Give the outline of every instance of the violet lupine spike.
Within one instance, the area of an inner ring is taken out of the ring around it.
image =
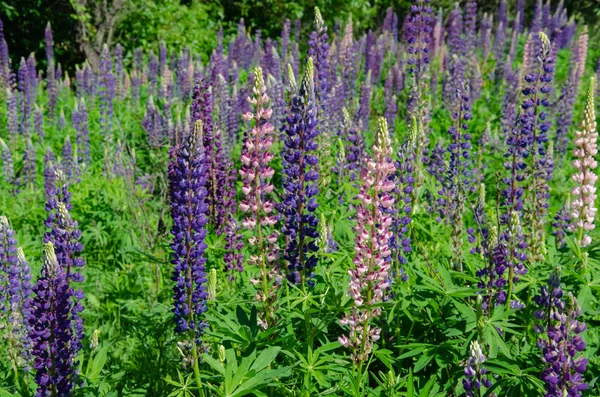
[[[493,15],[487,15],[487,13],[484,13],[481,21],[480,28],[480,45],[482,49],[483,53],[483,62],[486,64],[490,53],[491,45],[491,37],[493,26]]]
[[[102,51],[100,59],[100,71],[98,76],[99,80],[98,82],[99,92],[98,92],[100,112],[100,120],[101,130],[105,140],[108,143],[111,139],[113,108],[113,101],[115,97],[115,78],[112,71],[112,66],[110,53],[106,44],[105,44]]]
[[[279,251],[277,241],[279,234],[274,227],[278,220],[274,212],[274,205],[269,198],[274,188],[270,181],[275,172],[269,165],[274,156],[270,150],[274,139],[273,135],[274,127],[268,121],[272,114],[261,68],[254,68],[254,80],[253,97],[248,99],[255,111],[242,114],[245,121],[253,121],[251,130],[247,132],[241,155],[242,166],[239,172],[243,182],[242,192],[244,197],[239,205],[240,211],[246,214],[242,224],[243,228],[252,231],[253,236],[248,239],[251,254],[248,263],[260,269],[260,280],[252,279],[253,284],[261,283],[261,288],[256,296],[256,300],[263,303],[263,311],[260,315],[260,324],[265,330],[274,324],[274,317],[276,289],[281,281],[280,271],[278,267]]]
[[[46,202],[50,202],[56,194],[56,177],[55,156],[51,148],[47,147],[44,157],[44,187]]]
[[[595,228],[594,220],[597,210],[595,206],[596,197],[596,189],[595,184],[598,178],[594,171],[597,166],[595,158],[598,152],[597,145],[598,134],[596,130],[597,125],[595,115],[594,90],[595,79],[591,78],[588,88],[581,129],[575,132],[575,143],[573,167],[578,171],[571,177],[576,185],[571,191],[573,196],[572,209],[572,222],[568,230],[572,233],[576,233],[577,243],[582,247],[588,246],[592,240],[588,233]]]
[[[315,69],[314,79],[315,95],[318,111],[318,116],[321,133],[325,136],[330,136],[331,133],[328,121],[328,111],[327,104],[330,90],[329,83],[330,76],[329,53],[330,47],[328,41],[327,27],[324,22],[319,9],[315,6],[315,29],[311,34],[308,42],[309,46],[308,56],[313,58]]]
[[[29,321],[32,350],[34,361],[33,367],[36,371],[35,381],[37,385],[37,396],[69,396],[75,388],[77,380],[77,365],[76,356],[79,349],[78,345],[73,345],[74,335],[73,301],[74,295],[73,289],[70,285],[66,272],[59,262],[53,244],[49,242],[44,244],[44,263],[39,277],[33,288],[34,296],[32,303],[31,317]]]
[[[492,51],[494,56],[495,62],[495,68],[494,73],[496,84],[498,84],[501,80],[503,73],[505,61],[507,25],[500,21],[499,22],[494,39],[494,42]]]
[[[163,142],[162,135],[161,116],[158,109],[155,104],[151,94],[147,102],[147,107],[142,122],[142,126],[148,135],[148,142],[151,148],[160,148]]]
[[[366,168],[362,172],[361,178],[363,183],[357,197],[360,202],[357,208],[357,217],[354,265],[349,271],[350,279],[348,294],[354,303],[352,308],[339,322],[341,326],[349,329],[349,334],[340,336],[338,340],[341,345],[351,350],[351,359],[356,363],[367,362],[374,344],[380,338],[381,330],[371,322],[382,314],[382,308],[378,304],[385,299],[389,285],[390,256],[391,252],[388,245],[392,234],[391,228],[392,218],[384,212],[395,204],[392,195],[395,185],[390,176],[395,173],[395,168],[390,158],[392,154],[386,119],[382,117],[378,120],[379,127],[373,147],[374,157],[367,160]]]
[[[8,191],[13,195],[17,193],[19,188],[17,180],[15,174],[12,153],[10,149],[0,137],[0,147],[2,162],[4,182],[8,187]]]
[[[61,169],[64,175],[68,181],[72,181],[73,173],[73,150],[69,135],[65,139],[62,150]]]
[[[448,50],[451,57],[455,55],[461,57],[465,55],[467,48],[465,43],[463,39],[464,30],[463,25],[463,14],[458,2],[456,2],[454,10],[450,14],[448,25]]]
[[[7,124],[6,126],[9,138],[9,142],[10,146],[14,148],[16,144],[18,138],[19,130],[19,116],[16,91],[15,93],[11,88],[6,88],[6,103],[7,111],[6,109]]]
[[[318,206],[316,199],[319,191],[317,185],[319,175],[317,171],[319,160],[315,152],[319,148],[316,139],[319,134],[317,111],[315,100],[314,73],[312,58],[308,57],[305,73],[300,89],[291,99],[286,124],[283,129],[285,150],[283,157],[283,185],[285,192],[282,197],[281,212],[285,220],[282,232],[286,237],[286,245],[284,257],[288,266],[287,275],[290,282],[296,284],[312,286],[313,271],[319,261],[316,253],[318,249],[318,219],[315,213]]]
[[[72,118],[72,124],[76,132],[76,136],[77,156],[81,165],[89,166],[91,161],[90,152],[89,123],[88,118],[88,114],[85,99],[76,100],[76,102],[71,116]]]
[[[359,129],[355,125],[351,117],[346,108],[342,108],[343,118],[342,141],[346,143],[345,151],[346,167],[351,181],[355,181],[358,177],[361,169],[362,169],[366,155],[365,152],[365,145],[363,137]]]
[[[359,126],[362,130],[368,131],[369,129],[370,118],[371,108],[371,93],[372,89],[371,76],[371,71],[369,70],[366,75],[364,80],[360,88],[360,92],[359,103],[358,109],[355,115],[355,121]]]
[[[35,186],[36,172],[36,157],[35,148],[32,143],[30,139],[28,139],[24,150],[23,157],[23,162],[22,181],[21,185],[24,187],[31,187],[32,190]]]
[[[157,94],[159,75],[160,71],[159,70],[159,62],[154,53],[152,51],[149,56],[147,67],[147,73],[149,85],[149,93],[153,95]]]
[[[455,122],[449,129],[451,139],[447,149],[449,153],[448,174],[446,190],[448,208],[446,212],[452,226],[452,235],[454,259],[454,266],[462,272],[462,234],[464,227],[463,215],[466,196],[472,189],[472,181],[473,177],[471,155],[471,145],[467,122],[472,118],[468,85],[465,85],[454,94],[458,97],[458,109],[452,116]]]
[[[206,158],[202,143],[203,139],[203,122],[199,120],[195,123],[193,131],[189,136],[184,144],[175,149],[169,165],[169,176],[171,191],[171,216],[173,220],[173,225],[171,231],[173,238],[171,245],[173,256],[171,262],[174,266],[172,278],[175,282],[174,291],[174,311],[176,324],[175,332],[182,333],[188,332],[197,344],[207,325],[202,317],[207,308],[205,253],[207,246],[205,242],[207,221],[206,214],[208,207],[205,200],[207,193],[205,186],[207,175]]]
[[[467,53],[472,53],[475,49],[476,45],[477,27],[477,0],[470,0],[466,2],[465,29],[465,34],[464,43]]]
[[[5,336],[8,342],[8,356],[13,365],[27,369],[31,360],[31,340],[29,336],[29,321],[31,317],[31,278],[30,269],[21,248],[17,248],[18,243],[15,237],[15,232],[10,226],[7,217],[0,216],[0,312],[5,320]]]
[[[507,299],[505,288],[508,282],[506,273],[509,267],[508,261],[509,255],[509,251],[506,243],[499,238],[496,227],[491,227],[488,231],[487,238],[482,242],[484,248],[487,247],[489,257],[487,262],[488,266],[480,268],[476,272],[476,276],[480,278],[478,286],[481,290],[481,294],[483,298],[482,307],[483,311],[490,314],[494,307],[505,304]]]
[[[569,196],[564,204],[557,213],[554,218],[552,225],[552,233],[556,239],[556,244],[557,248],[564,248],[566,244],[566,234],[571,224],[572,220],[572,214],[571,201]]]
[[[68,189],[69,185],[65,180],[62,171],[56,170],[56,183],[53,194],[49,194],[49,199],[46,204],[46,211],[49,213],[44,225],[49,229],[44,235],[44,243],[53,243],[59,266],[64,270],[65,281],[69,287],[71,296],[70,300],[71,323],[72,333],[69,350],[73,360],[81,348],[84,335],[83,320],[80,315],[84,308],[81,302],[85,296],[81,289],[76,290],[72,283],[80,283],[85,281],[80,269],[86,264],[81,255],[84,245],[80,242],[81,232],[78,228],[78,222],[72,218],[69,212],[72,207],[70,200],[71,194]]]
[[[389,69],[385,80],[384,89],[385,105],[386,103],[385,112],[385,116],[388,123],[390,135],[390,139],[394,141],[395,133],[395,120],[398,109],[397,102],[397,98],[394,94],[393,84],[394,80],[393,74],[393,70]]]
[[[243,263],[243,255],[242,250],[244,246],[243,237],[241,233],[240,226],[235,217],[235,213],[237,208],[236,195],[236,186],[237,172],[234,167],[232,160],[227,158],[225,170],[228,170],[226,183],[225,196],[226,211],[225,214],[225,224],[223,230],[225,237],[225,251],[224,258],[225,266],[224,271],[228,273],[228,281],[234,281],[237,274],[243,272],[244,268]]]
[[[19,122],[20,132],[25,138],[29,133],[29,117],[31,113],[32,98],[30,85],[29,72],[26,60],[22,57],[20,62],[18,74],[18,86],[20,98],[20,111],[21,115]]]
[[[546,365],[541,374],[541,378],[546,384],[546,392],[543,396],[552,397],[561,397],[566,396],[581,397],[588,386],[583,376],[587,368],[588,359],[579,354],[586,350],[586,344],[581,335],[587,328],[586,323],[577,319],[582,316],[582,311],[575,297],[569,292],[566,296],[561,286],[560,269],[554,269],[549,278],[547,286],[542,286],[540,294],[534,299],[540,309],[533,314],[541,322],[534,327],[538,333],[542,334],[538,340],[537,345],[542,351],[542,362]]]
[[[482,392],[480,388],[485,387],[486,389],[491,387],[491,380],[489,376],[486,376],[487,372],[486,368],[483,365],[486,359],[483,353],[480,345],[478,341],[472,341],[469,350],[469,356],[464,371],[465,378],[461,381],[466,393],[466,397],[471,397],[480,396]]]
[[[123,55],[123,48],[118,42],[114,51],[114,72],[116,83],[116,94],[119,99],[124,99],[125,91],[123,86],[124,82]]]
[[[519,127],[523,136],[526,140],[525,152],[531,160],[528,172],[531,182],[528,186],[528,201],[532,204],[526,208],[525,214],[530,225],[529,236],[529,246],[533,260],[541,260],[541,256],[545,253],[545,219],[547,214],[549,202],[549,194],[548,181],[552,174],[552,168],[547,169],[546,157],[549,123],[544,108],[548,108],[550,104],[548,97],[552,89],[552,82],[554,71],[554,55],[548,38],[543,32],[538,35],[542,43],[537,60],[536,71],[525,76],[525,85],[522,92],[525,98],[521,106],[522,112],[519,121]]]
[[[392,252],[391,255],[394,266],[394,277],[399,278],[403,281],[407,281],[408,278],[404,271],[403,265],[407,263],[406,255],[412,251],[411,239],[409,235],[409,225],[411,221],[412,207],[412,201],[415,181],[413,168],[417,134],[417,125],[416,120],[413,120],[408,138],[398,151],[397,155],[397,159],[394,163],[396,171],[393,177],[395,182],[394,194],[395,208],[393,207],[393,215],[392,226],[393,234],[389,242],[389,246]]]

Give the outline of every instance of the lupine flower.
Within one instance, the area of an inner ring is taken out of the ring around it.
[[[100,70],[98,78],[100,113],[100,118],[101,130],[104,136],[105,140],[110,138],[112,125],[113,105],[113,101],[116,93],[115,84],[115,78],[112,72],[112,67],[110,53],[106,44],[105,44],[102,51],[100,61]]]
[[[60,169],[56,173],[56,184],[53,194],[48,194],[49,198],[46,204],[46,209],[48,216],[45,222],[45,226],[50,229],[44,235],[44,243],[52,243],[59,264],[64,272],[65,281],[70,289],[70,297],[71,325],[72,329],[70,347],[73,358],[81,348],[84,336],[83,321],[80,314],[84,308],[80,301],[85,297],[81,289],[76,290],[71,286],[71,282],[82,283],[85,277],[79,272],[86,262],[79,256],[83,250],[83,245],[80,241],[82,232],[78,229],[78,222],[72,218],[69,212],[72,207],[70,200],[71,194],[68,189],[69,185]]]
[[[386,105],[385,112],[385,116],[388,123],[390,135],[390,139],[394,140],[395,132],[395,120],[398,109],[397,102],[397,97],[393,93],[393,83],[394,79],[393,74],[393,69],[389,69],[385,80],[384,89],[385,99]]]
[[[10,88],[6,88],[6,104],[7,126],[6,126],[9,137],[9,142],[12,148],[16,143],[19,131],[19,117],[18,110],[17,97]]]
[[[18,182],[15,175],[13,159],[11,150],[0,137],[0,145],[2,162],[4,181],[9,187],[9,191],[13,194],[18,193]]]
[[[491,380],[487,375],[486,377],[487,371],[483,365],[486,359],[482,351],[480,344],[476,341],[472,341],[469,350],[469,357],[466,365],[464,369],[465,378],[462,381],[467,397],[473,397],[481,395],[480,389],[483,387],[487,388],[491,388]]]
[[[91,160],[90,155],[89,123],[88,118],[88,114],[85,99],[83,98],[76,101],[71,117],[72,117],[72,124],[76,132],[77,157],[82,164],[89,165]]]
[[[464,40],[467,53],[472,53],[475,48],[475,43],[477,32],[477,0],[470,0],[466,3],[465,28],[466,31]]]
[[[44,138],[44,119],[42,110],[36,103],[34,111],[34,134],[38,137],[40,144],[43,144]]]
[[[570,196],[565,203],[557,213],[552,224],[552,233],[556,239],[556,246],[559,248],[564,248],[566,244],[566,232],[567,232],[572,220],[572,209],[571,207]]]
[[[495,67],[494,73],[496,84],[499,84],[501,79],[504,68],[505,62],[506,41],[507,39],[506,35],[507,27],[506,22],[503,22],[499,17],[499,21],[494,40],[494,43],[492,51],[496,62]]]
[[[472,178],[471,149],[470,136],[467,122],[472,118],[468,86],[466,84],[454,94],[458,97],[458,110],[452,115],[456,123],[449,128],[451,139],[447,149],[449,153],[450,160],[448,164],[448,174],[446,190],[448,210],[446,212],[452,226],[452,230],[453,250],[455,258],[455,263],[458,269],[462,270],[462,238],[464,205],[467,193],[471,190]]]
[[[61,168],[63,173],[68,181],[71,181],[73,176],[73,171],[74,167],[73,160],[73,150],[69,135],[65,139],[62,150],[62,158],[61,162],[62,167]]]
[[[308,55],[313,59],[315,67],[314,82],[315,98],[318,110],[318,117],[321,131],[324,135],[329,136],[330,130],[328,119],[328,100],[331,87],[329,85],[330,76],[329,53],[329,38],[327,32],[327,27],[323,20],[319,9],[315,6],[315,30],[310,34]]]
[[[346,108],[342,108],[343,116],[343,120],[342,141],[346,143],[345,151],[346,167],[349,172],[350,178],[352,181],[356,180],[359,172],[363,165],[363,161],[365,157],[365,144],[361,132],[355,126]]]
[[[35,184],[36,174],[36,157],[35,148],[32,143],[30,139],[28,139],[24,152],[23,157],[22,185],[23,187],[30,186],[33,188]]]
[[[594,220],[597,210],[595,206],[596,197],[596,190],[595,183],[598,178],[594,171],[597,166],[595,158],[597,154],[597,139],[594,96],[594,87],[595,79],[592,77],[589,84],[584,112],[583,120],[580,131],[575,131],[575,148],[573,153],[576,158],[573,162],[573,166],[578,171],[571,177],[576,185],[571,191],[574,199],[572,203],[572,222],[568,230],[571,232],[577,232],[577,242],[581,247],[585,247],[591,243],[591,238],[587,233],[595,228]]]
[[[506,243],[500,239],[496,227],[489,228],[487,239],[483,241],[484,245],[488,249],[489,259],[488,257],[489,266],[480,268],[476,272],[476,276],[480,277],[478,284],[478,288],[482,289],[481,294],[483,298],[482,307],[483,311],[490,313],[494,306],[505,304],[507,297],[505,289],[507,282],[505,273],[508,268],[508,259],[509,253]]]
[[[366,74],[365,79],[363,83],[360,88],[359,106],[357,111],[355,114],[355,121],[361,129],[365,130],[369,130],[369,125],[371,109],[371,93],[372,89],[371,76],[371,69]]]
[[[57,85],[58,83],[55,77],[55,66],[52,31],[49,21],[45,30],[45,44],[47,64],[47,80],[46,78],[47,86],[48,102],[47,109],[49,118],[53,120],[55,115],[57,100],[58,89]]]
[[[397,159],[394,163],[396,170],[396,174],[394,175],[395,185],[394,192],[395,208],[393,208],[393,219],[392,224],[393,234],[389,242],[389,246],[392,251],[391,255],[394,262],[394,276],[406,281],[407,277],[404,273],[403,265],[407,263],[406,255],[412,251],[411,240],[409,234],[409,225],[411,221],[413,192],[415,179],[414,178],[413,158],[415,154],[417,131],[416,121],[414,119],[411,125],[410,134],[407,140],[401,147],[397,154]]]
[[[506,246],[505,259],[497,258],[499,263],[504,262],[503,266],[507,267],[509,271],[507,280],[508,282],[507,292],[508,296],[506,299],[507,306],[513,309],[522,309],[524,306],[513,294],[514,285],[520,280],[520,275],[526,274],[528,270],[525,266],[527,259],[527,255],[525,251],[527,248],[527,243],[525,240],[525,235],[521,226],[518,212],[513,211],[510,216],[506,230],[500,236],[502,243]]]
[[[487,15],[487,13],[484,13],[481,21],[480,28],[480,44],[478,44],[482,47],[483,53],[483,62],[486,64],[490,53],[491,43],[491,34],[493,26],[493,15]]]
[[[588,386],[583,377],[587,367],[588,359],[578,354],[586,349],[586,344],[580,335],[587,327],[585,323],[578,320],[581,315],[582,311],[573,295],[569,293],[565,299],[561,286],[559,270],[555,269],[548,279],[548,286],[541,287],[541,294],[534,299],[541,310],[535,311],[535,317],[541,322],[536,327],[537,332],[544,335],[538,340],[537,345],[542,351],[543,355],[542,360],[546,366],[541,374],[541,378],[546,384],[546,397],[560,397],[567,396],[578,397],[582,396],[582,391],[586,390]]]
[[[545,233],[544,226],[547,213],[549,196],[548,181],[552,174],[552,163],[546,162],[546,157],[549,123],[546,112],[542,109],[550,105],[548,95],[552,88],[551,84],[554,72],[554,58],[548,37],[543,33],[539,34],[542,44],[537,60],[537,71],[524,76],[526,84],[522,91],[525,98],[522,104],[522,113],[519,119],[519,127],[526,143],[524,150],[525,157],[529,156],[531,160],[529,172],[531,179],[528,189],[530,206],[525,214],[530,220],[531,229],[528,237],[533,260],[540,260],[543,253],[545,244],[544,239]]]
[[[240,211],[247,214],[242,223],[243,228],[252,231],[254,235],[247,240],[252,249],[247,263],[260,267],[260,280],[251,280],[254,285],[261,283],[261,288],[256,296],[256,300],[264,305],[259,324],[266,329],[274,324],[274,301],[276,294],[274,290],[280,283],[280,273],[277,263],[279,256],[277,241],[279,233],[272,227],[277,223],[277,217],[274,213],[274,206],[269,197],[274,188],[270,181],[275,172],[269,165],[274,156],[270,150],[273,143],[273,135],[274,127],[268,121],[272,114],[272,110],[268,107],[269,103],[261,67],[256,67],[254,73],[254,80],[253,97],[248,99],[249,103],[254,106],[254,112],[248,112],[242,115],[245,121],[254,121],[252,129],[248,131],[242,148],[241,161],[242,165],[239,172],[243,182],[242,192],[244,197],[239,205]]]
[[[28,334],[31,311],[31,280],[30,269],[21,248],[17,248],[17,241],[15,237],[15,232],[10,226],[6,217],[0,215],[0,318],[5,317],[7,321],[6,336],[9,342],[8,355],[14,364],[25,367],[29,364],[31,351],[31,341]]]
[[[47,147],[44,157],[44,187],[46,202],[49,202],[56,192],[55,189],[56,179],[55,156],[51,148]]]
[[[74,291],[70,285],[65,268],[59,262],[52,243],[47,241],[44,245],[44,263],[39,277],[33,288],[34,296],[32,303],[31,319],[29,319],[30,335],[32,342],[33,367],[36,371],[35,381],[37,385],[37,396],[66,396],[71,394],[75,387],[77,380],[77,365],[76,356],[81,343],[74,343],[76,332],[74,328],[77,304],[73,304]]]
[[[315,211],[318,206],[316,199],[319,191],[316,182],[319,178],[317,170],[319,159],[315,153],[318,148],[316,140],[319,133],[317,114],[317,109],[315,105],[314,74],[312,58],[308,57],[304,78],[298,93],[292,97],[286,125],[283,130],[285,132],[284,141],[285,148],[283,158],[283,186],[285,190],[281,205],[281,212],[285,220],[282,232],[286,237],[286,247],[284,257],[288,265],[288,279],[295,284],[312,284],[312,271],[316,267],[318,259],[316,255],[318,234],[318,220]]]
[[[203,136],[203,121],[198,120],[186,142],[175,150],[169,166],[169,175],[171,191],[171,215],[173,219],[173,225],[171,231],[173,238],[171,245],[173,252],[173,258],[170,262],[174,265],[173,278],[176,283],[174,287],[174,308],[176,327],[176,332],[183,333],[188,331],[197,343],[207,325],[202,319],[202,315],[206,310],[206,273],[204,252],[207,247],[205,242],[207,221],[206,214],[208,208],[205,201],[207,194],[205,186],[207,176],[204,149],[202,144]]]
[[[375,342],[380,339],[381,330],[372,324],[372,320],[382,314],[382,307],[376,304],[384,301],[389,285],[390,254],[389,241],[392,236],[391,225],[393,218],[383,212],[394,205],[393,191],[395,187],[394,182],[390,177],[396,170],[390,159],[391,153],[391,143],[385,119],[380,117],[378,130],[373,148],[374,158],[368,160],[361,176],[363,184],[357,197],[360,203],[357,209],[356,241],[354,267],[349,270],[350,280],[348,293],[354,304],[352,311],[339,320],[340,325],[349,327],[349,334],[338,338],[340,344],[352,350],[351,359],[360,365],[367,361]]]

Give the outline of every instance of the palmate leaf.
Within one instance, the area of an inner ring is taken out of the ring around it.
[[[210,387],[220,395],[226,397],[239,397],[254,393],[259,396],[261,390],[267,387],[277,379],[288,376],[291,366],[272,369],[269,368],[281,350],[281,347],[270,347],[261,352],[258,357],[255,350],[249,355],[242,358],[239,364],[235,350],[231,349],[226,350],[225,355],[225,363],[221,363],[208,354],[203,354],[203,360],[223,377],[222,389],[211,384]]]

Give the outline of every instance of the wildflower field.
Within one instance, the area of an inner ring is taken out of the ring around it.
[[[535,396],[568,397],[600,395],[600,233],[596,230],[597,114],[599,110],[600,36],[560,3],[539,1],[527,12],[524,0],[501,1],[493,14],[478,10],[477,0],[438,10],[435,0],[414,0],[404,16],[390,7],[376,29],[360,32],[351,21],[324,21],[318,8],[307,10],[315,19],[308,29],[286,18],[279,37],[267,37],[239,22],[237,35],[215,30],[217,45],[209,55],[159,44],[157,53],[105,44],[100,55],[68,71],[62,68],[50,23],[44,32],[45,59],[12,57],[0,22],[0,396],[203,396],[320,396]]]

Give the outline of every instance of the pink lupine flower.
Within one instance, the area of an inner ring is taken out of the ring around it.
[[[568,229],[571,232],[578,231],[577,235],[578,243],[581,247],[585,247],[591,243],[591,238],[586,232],[595,229],[594,221],[597,209],[595,206],[596,197],[596,190],[595,183],[599,177],[593,171],[597,166],[597,161],[594,159],[598,152],[597,145],[598,134],[596,130],[594,95],[594,78],[592,78],[589,85],[581,130],[575,132],[575,148],[573,153],[576,158],[573,162],[573,166],[578,170],[572,177],[576,184],[571,191],[574,199],[571,204],[572,212],[572,222]]]
[[[273,324],[273,315],[276,290],[280,282],[280,273],[277,263],[279,258],[278,232],[271,229],[277,222],[277,217],[273,214],[274,206],[268,195],[273,191],[273,186],[269,181],[274,174],[274,170],[270,167],[269,162],[273,159],[273,155],[270,151],[273,141],[274,126],[267,121],[272,116],[261,67],[256,67],[254,73],[254,79],[253,98],[248,98],[248,102],[254,106],[254,112],[248,112],[243,115],[244,120],[252,122],[252,128],[248,132],[242,148],[241,161],[242,165],[239,172],[243,182],[242,192],[244,196],[239,205],[239,209],[247,217],[241,222],[242,227],[254,233],[248,240],[252,253],[248,260],[249,264],[258,266],[260,270],[260,276],[256,283],[261,285],[261,289],[257,292],[255,299],[263,304],[263,311],[258,323],[265,329]]]
[[[380,329],[370,325],[371,320],[381,314],[382,308],[374,306],[385,299],[389,283],[390,257],[391,251],[388,244],[392,234],[391,227],[392,217],[383,211],[393,205],[394,200],[391,194],[395,186],[389,177],[396,171],[391,159],[391,145],[386,120],[382,116],[379,120],[379,128],[373,148],[374,157],[367,160],[361,177],[363,184],[357,197],[360,202],[357,211],[357,218],[355,246],[354,268],[349,270],[350,279],[348,294],[354,303],[354,308],[338,322],[349,329],[349,335],[344,335],[339,338],[340,344],[352,350],[351,359],[360,366],[367,360],[375,342],[380,338]]]

